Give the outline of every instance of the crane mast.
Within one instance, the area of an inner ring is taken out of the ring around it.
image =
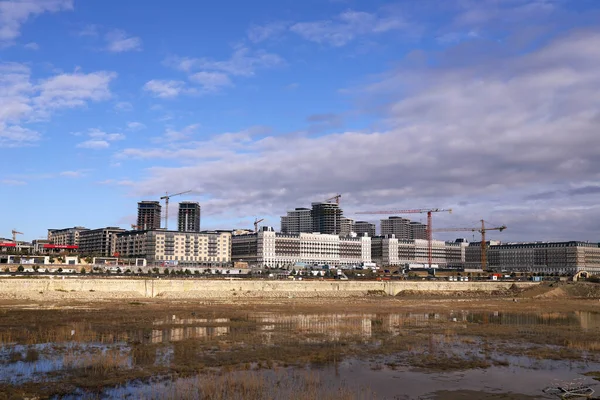
[[[481,227],[473,228],[441,228],[433,230],[436,232],[445,232],[464,231],[481,232],[481,245],[480,243],[481,251],[481,267],[484,272],[487,268],[487,254],[486,231],[497,230],[501,232],[508,228],[504,225],[496,227],[486,227],[484,220],[482,218],[481,223]]]
[[[432,213],[436,212],[447,212],[451,213],[453,209],[430,208],[432,209],[412,209],[402,210],[380,211],[369,211],[359,212],[356,214],[404,214],[423,213],[427,213],[427,228],[426,233],[428,245],[428,259],[429,269],[433,265],[432,262],[433,257],[432,250]]]
[[[168,219],[169,203],[169,199],[172,197],[182,195],[191,192],[191,190],[187,190],[187,191],[169,195],[167,191],[164,196],[160,197],[161,201],[163,198],[165,201],[165,230],[168,230]]]

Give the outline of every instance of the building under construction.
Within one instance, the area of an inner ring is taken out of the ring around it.
[[[188,201],[179,203],[178,220],[178,232],[200,232],[201,212],[201,207],[198,202],[191,202]]]
[[[137,229],[144,230],[161,229],[161,215],[162,207],[159,201],[142,201],[138,203]]]

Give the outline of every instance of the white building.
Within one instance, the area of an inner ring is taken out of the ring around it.
[[[371,261],[371,238],[367,236],[361,237],[341,237],[337,235],[333,235],[314,233],[304,233],[294,234],[278,233],[269,228],[264,228],[256,234],[233,236],[232,241],[232,261],[245,261],[252,265],[275,267],[291,268],[298,263],[304,263],[314,265],[327,265],[334,266],[358,264]]]
[[[406,264],[429,264],[429,252],[428,241],[422,239],[408,240],[395,238],[393,234],[388,236],[380,236],[372,238],[372,260],[381,266],[402,266]],[[432,240],[432,263],[441,267],[463,267],[465,259],[465,244],[452,242],[447,242],[436,240]]]
[[[231,263],[231,231],[223,231],[183,232],[159,230],[152,230],[148,231],[130,231],[117,234],[116,251],[123,258],[146,258],[149,264],[166,263],[187,266],[221,266]]]

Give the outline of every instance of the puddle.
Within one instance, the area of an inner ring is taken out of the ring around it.
[[[547,396],[540,391],[558,380],[571,381],[590,371],[600,371],[600,343],[595,339],[600,329],[600,312],[545,313],[470,312],[457,310],[448,312],[414,313],[283,313],[257,312],[209,317],[188,312],[159,317],[137,324],[111,322],[108,326],[79,320],[71,324],[67,319],[38,337],[41,343],[15,343],[15,338],[26,337],[33,342],[37,339],[15,329],[8,335],[0,335],[0,385],[38,384],[40,389],[46,384],[76,382],[73,398],[84,396],[91,387],[83,387],[77,377],[113,378],[102,393],[105,398],[162,398],[155,393],[169,393],[166,397],[177,398],[172,393],[201,393],[201,386],[214,388],[213,381],[203,381],[208,374],[215,373],[222,379],[240,374],[257,388],[276,384],[281,397],[305,387],[320,393],[364,394],[365,398],[386,398],[395,399],[434,398],[439,391],[467,390],[474,397],[478,392]],[[168,377],[172,370],[187,371],[188,378]],[[144,379],[131,381],[128,371],[135,372]],[[299,386],[285,386],[290,375]],[[204,371],[199,377],[188,371]],[[46,337],[59,338],[53,341],[42,341]]]

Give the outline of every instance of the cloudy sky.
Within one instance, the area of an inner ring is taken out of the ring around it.
[[[190,0],[104,1],[60,0],[0,0],[0,180],[2,213],[0,237],[9,237],[13,227],[25,233],[24,240],[45,237],[47,228],[123,226],[134,223],[138,200],[156,200],[166,192],[194,191],[171,200],[171,217],[175,217],[179,199],[201,202],[203,229],[251,227],[255,216],[276,227],[285,210],[323,200],[340,192],[346,216],[376,221],[378,216],[355,215],[358,211],[441,207],[455,211],[434,216],[434,227],[470,227],[483,217],[492,224],[507,224],[508,230],[493,237],[504,240],[600,240],[600,2],[593,0],[425,0],[421,1],[343,0],[226,0],[207,3]],[[457,233],[437,234],[438,239],[452,239]]]

